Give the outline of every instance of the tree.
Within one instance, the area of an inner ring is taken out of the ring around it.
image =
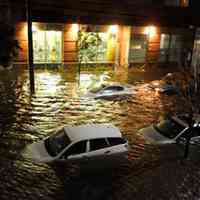
[[[0,42],[1,46],[0,51],[0,65],[6,68],[11,65],[13,60],[18,54],[20,47],[18,42],[15,38],[15,31],[14,27],[10,25],[5,23],[1,23],[0,26]]]
[[[98,53],[98,47],[99,45],[102,41],[98,33],[94,32],[87,32],[83,30],[80,30],[78,33],[78,62],[82,64],[83,63],[85,63],[93,61],[97,61]]]

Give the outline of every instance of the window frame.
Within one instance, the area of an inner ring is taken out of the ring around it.
[[[108,141],[107,138],[95,138],[88,140],[89,142],[89,147],[88,152],[92,152],[102,150],[103,149],[111,147],[110,146]],[[91,144],[92,140],[103,140],[101,139],[105,140],[105,141],[107,145],[108,146],[98,149],[94,149],[96,150],[92,149],[91,151]]]
[[[108,137],[107,140],[109,144],[110,147],[118,146],[119,145],[123,145],[127,143],[126,139],[125,139],[121,137]],[[115,139],[121,139],[119,140],[123,141],[123,143],[115,144],[116,145],[111,145],[111,141],[110,143],[109,138],[110,140]]]
[[[160,53],[158,58],[158,62],[161,63],[171,62],[174,63],[180,63],[181,59],[181,52],[184,40],[183,41],[183,37],[181,33],[182,32],[173,31],[175,32],[161,32],[160,43],[160,47],[159,49]],[[162,41],[162,35],[164,35],[168,37],[168,39]],[[161,42],[167,42],[167,44],[162,43],[162,47],[164,48],[161,48]],[[176,56],[173,55],[176,54]],[[173,45],[174,44],[176,45]]]
[[[129,45],[130,45],[129,50],[128,57],[129,63],[145,63],[146,61],[147,56],[148,52],[148,36],[146,34],[142,33],[135,33],[133,30],[131,33]],[[138,46],[140,48],[135,48]],[[140,57],[137,56],[139,55]]]
[[[81,140],[73,143],[66,149],[65,150],[61,156],[62,158],[63,156],[65,160],[66,159],[70,156],[75,156],[89,152],[88,151],[88,140]],[[85,146],[85,152],[73,154],[69,154],[67,157],[66,155],[70,148],[79,143],[82,143],[80,142],[85,142],[86,143]]]

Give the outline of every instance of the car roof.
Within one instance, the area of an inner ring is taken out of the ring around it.
[[[118,85],[117,84],[113,85],[109,85],[104,87],[103,89],[110,88],[120,88],[118,87],[123,88],[124,88],[126,87],[122,85]]]
[[[113,137],[121,137],[121,133],[119,129],[113,125],[111,124],[84,124],[86,125],[72,126],[64,126],[64,130],[65,132],[71,140],[73,142],[84,140],[100,138]]]

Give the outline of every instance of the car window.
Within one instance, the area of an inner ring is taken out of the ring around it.
[[[74,144],[64,153],[64,157],[66,158],[70,155],[75,155],[83,153],[87,152],[86,151],[86,141],[82,141],[78,142]]]
[[[105,139],[103,138],[101,139],[94,139],[90,140],[90,151],[92,151],[102,149],[108,147],[108,145]]]
[[[54,134],[45,140],[45,146],[48,152],[51,156],[55,156],[61,152],[64,148],[68,146],[71,142],[69,138],[65,132],[63,128],[59,130]]]
[[[126,142],[126,140],[122,138],[117,137],[115,138],[107,138],[109,142],[110,146],[113,146],[121,144],[125,144]]]
[[[192,131],[189,131],[189,129],[182,134],[181,137],[187,138],[187,137],[190,133],[191,137],[196,137],[200,136],[200,131],[198,127],[194,128],[193,127]]]
[[[123,87],[119,86],[110,86],[106,88],[105,87],[104,91],[122,91],[125,89]]]
[[[187,127],[183,126],[175,121],[176,120],[171,119],[167,119],[165,120],[164,120],[160,122],[156,125],[154,125],[154,127],[158,132],[166,137],[171,139],[175,137],[182,131]]]

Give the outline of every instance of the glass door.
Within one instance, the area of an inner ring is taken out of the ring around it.
[[[34,63],[45,63],[45,56],[46,58],[45,53],[45,31],[33,31],[33,55]]]
[[[41,30],[43,31],[38,30],[37,31],[33,31],[33,47],[34,59],[34,63],[57,63],[61,63],[62,61],[62,31],[52,31]]]
[[[46,33],[46,45],[45,43],[46,49],[46,62],[49,63],[61,63],[62,55],[62,32],[60,31],[45,31]]]

